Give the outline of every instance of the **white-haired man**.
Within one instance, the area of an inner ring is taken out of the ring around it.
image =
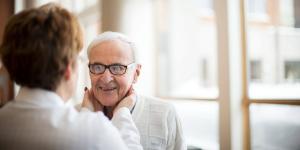
[[[123,34],[114,32],[104,32],[96,37],[91,43],[88,48],[87,51],[89,62],[90,77],[92,86],[88,93],[92,101],[98,105],[103,106],[103,111],[108,118],[112,118],[114,110],[119,102],[130,93],[133,91],[133,85],[137,82],[141,69],[141,65],[136,62],[135,55],[135,50],[136,48],[133,42]],[[183,136],[180,121],[174,108],[171,104],[156,98],[151,98],[138,95],[135,103],[130,107],[133,119],[139,130],[141,137],[141,142],[144,149],[167,150],[179,150],[186,149],[186,147]]]

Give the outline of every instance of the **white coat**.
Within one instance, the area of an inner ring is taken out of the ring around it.
[[[139,143],[140,137],[131,117],[130,111],[126,108],[121,108],[115,115],[112,122],[107,119],[102,112],[94,113],[86,109],[79,112],[72,106],[64,103],[62,99],[56,93],[40,89],[31,89],[22,87],[15,99],[0,109],[0,149],[6,150],[15,150],[19,149],[30,150],[111,150],[134,149],[143,149]],[[112,124],[117,124],[118,129]]]

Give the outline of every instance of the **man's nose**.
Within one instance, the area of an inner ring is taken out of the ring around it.
[[[103,74],[101,74],[101,76],[100,80],[105,83],[108,83],[113,80],[113,74],[111,74],[111,73],[108,68],[106,69],[105,70]]]

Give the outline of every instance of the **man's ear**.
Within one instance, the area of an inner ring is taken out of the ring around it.
[[[137,64],[135,72],[134,77],[133,83],[137,83],[138,78],[140,74],[141,68],[141,64]]]

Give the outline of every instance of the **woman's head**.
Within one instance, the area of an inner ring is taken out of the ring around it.
[[[63,8],[56,4],[50,3],[39,7],[23,11],[13,16],[12,17],[7,24],[4,33],[3,40],[0,51],[2,62],[7,69],[12,80],[13,80],[18,84],[32,88],[39,88],[54,91],[60,83],[68,65],[75,59],[82,48],[82,32],[78,21],[75,16]]]

